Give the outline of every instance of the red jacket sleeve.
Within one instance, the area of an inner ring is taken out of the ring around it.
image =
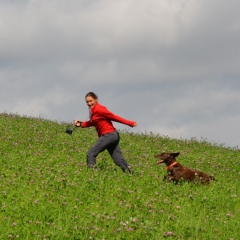
[[[84,128],[91,127],[95,125],[90,121],[85,121],[87,122],[82,122],[81,126]]]
[[[128,120],[121,117],[117,115],[116,115],[108,110],[106,107],[102,106],[99,110],[99,114],[108,119],[112,121],[118,122],[129,126],[132,127],[133,127],[135,122],[133,121]]]

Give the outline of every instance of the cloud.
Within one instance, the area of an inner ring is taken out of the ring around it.
[[[1,1],[0,16],[0,111],[15,112],[37,116],[42,115],[48,118],[70,121],[74,118],[87,119],[88,113],[84,98],[87,91],[95,91],[99,96],[101,102],[119,115],[139,122],[139,127],[131,130],[136,131],[151,131],[173,136],[192,137],[204,137],[232,145],[238,145],[240,140],[236,133],[240,130],[234,122],[240,120],[236,107],[239,100],[240,52],[239,48],[240,32],[239,1],[215,0],[210,1],[184,0],[143,0],[139,1],[133,0],[112,1],[108,0],[91,1],[87,0],[68,0],[37,1],[33,0],[13,1]],[[116,124],[121,128],[126,127]]]

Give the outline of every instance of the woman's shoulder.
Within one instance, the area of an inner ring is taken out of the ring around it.
[[[94,112],[97,112],[101,114],[102,113],[103,114],[109,112],[109,111],[106,106],[100,105],[102,104],[97,103],[94,109]]]
[[[106,109],[107,109],[107,108],[99,103],[96,103],[96,104],[93,110],[96,111],[100,111]]]

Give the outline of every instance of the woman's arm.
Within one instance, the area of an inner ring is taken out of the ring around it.
[[[79,120],[74,120],[74,124],[75,126],[85,128],[94,126],[92,122],[90,121],[83,122]]]
[[[137,122],[135,121],[128,120],[121,117],[117,115],[116,115],[108,110],[106,107],[102,107],[100,111],[99,110],[99,114],[112,121],[118,122],[132,127],[136,127],[137,126]]]

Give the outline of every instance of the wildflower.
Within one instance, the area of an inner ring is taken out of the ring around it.
[[[15,222],[14,221],[12,225],[15,226],[18,224]]]
[[[126,223],[122,222],[120,222],[120,226],[121,225],[126,227],[128,225]]]
[[[169,231],[170,232],[167,232],[163,235],[168,236],[175,235],[173,232]]]
[[[133,228],[129,227],[128,229],[127,227],[127,231],[133,231]]]
[[[38,204],[38,200],[36,200],[35,199],[34,204]]]
[[[139,221],[135,218],[133,218],[132,221],[133,222],[135,223]]]

